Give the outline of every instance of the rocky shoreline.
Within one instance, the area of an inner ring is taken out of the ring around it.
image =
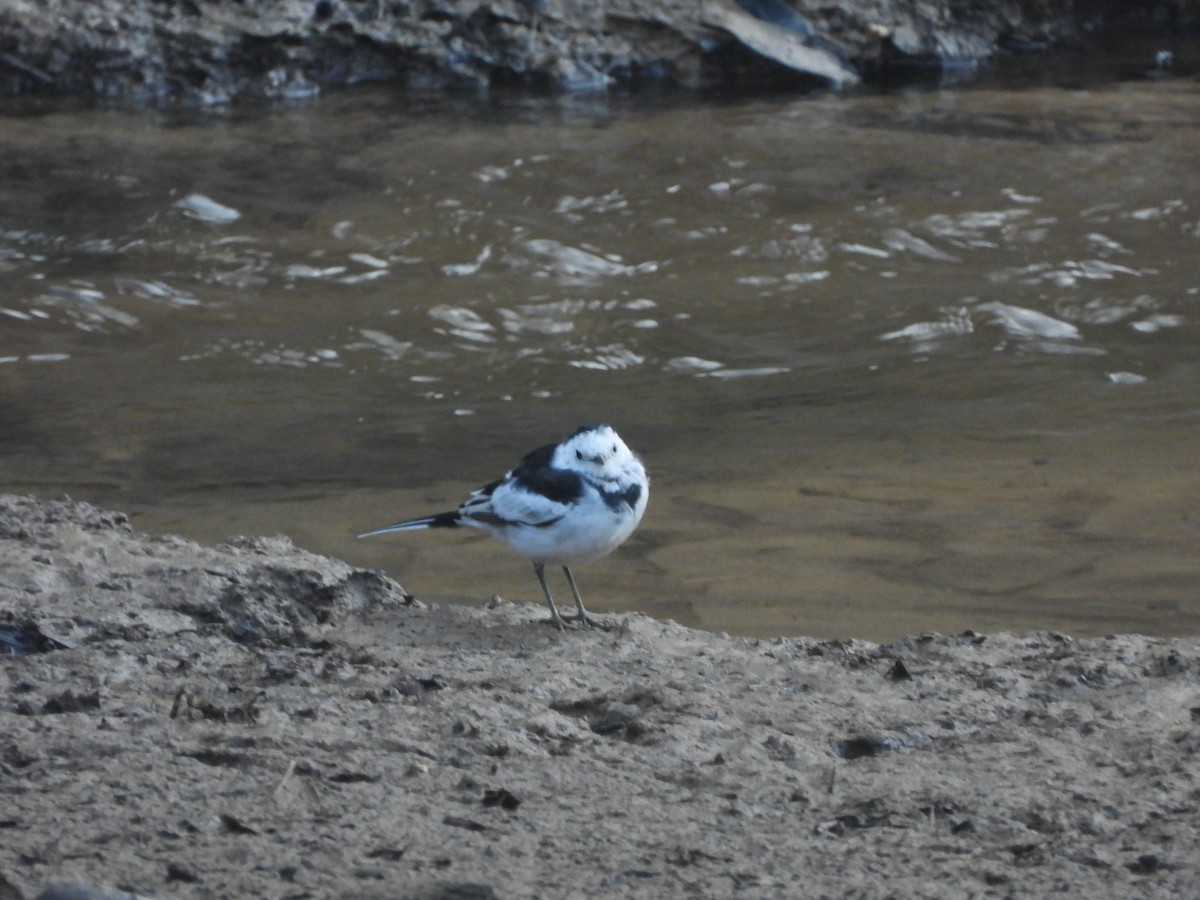
[[[316,0],[269,0],[253,3],[219,0],[166,3],[143,0],[18,0],[0,6],[0,89],[6,93],[53,92],[140,102],[175,100],[209,106],[251,96],[290,101],[362,82],[395,82],[414,89],[488,88],[512,84],[566,91],[657,84],[688,89],[779,81],[817,86],[886,77],[899,66],[973,65],[1004,52],[1037,52],[1064,46],[1083,47],[1098,33],[1133,27],[1168,37],[1200,23],[1199,0],[1160,0],[1154,3],[1111,2],[1082,5],[1066,0],[1014,3],[845,0],[837,5],[775,0],[608,0],[600,4],[578,0]]]
[[[866,897],[997,896],[1184,897],[1200,890],[1199,640],[1116,635],[1087,641],[1053,633],[924,635],[890,644],[793,638],[754,640],[707,634],[641,615],[603,616],[607,629],[558,633],[539,605],[495,600],[473,608],[421,604],[387,576],[301,551],[285,537],[239,538],[210,548],[176,537],[137,534],[123,515],[79,503],[0,495],[0,784],[0,898],[155,896],[448,898],[629,896]]]

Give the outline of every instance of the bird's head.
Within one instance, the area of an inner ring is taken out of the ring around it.
[[[605,480],[616,478],[628,470],[629,463],[636,462],[636,457],[615,431],[608,424],[596,423],[582,426],[557,447],[553,463],[556,467],[570,469]]]

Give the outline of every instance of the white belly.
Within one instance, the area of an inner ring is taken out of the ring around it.
[[[506,543],[513,551],[534,563],[567,566],[584,564],[605,557],[630,536],[640,521],[646,505],[644,495],[633,510],[625,506],[615,511],[598,499],[575,506],[557,522],[543,527],[528,525],[491,525],[469,522],[483,528]]]

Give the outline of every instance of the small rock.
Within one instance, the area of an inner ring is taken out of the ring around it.
[[[196,883],[202,880],[193,868],[184,863],[174,861],[167,864],[167,882],[173,882]]]
[[[1148,853],[1140,855],[1136,860],[1124,864],[1129,871],[1136,875],[1150,875],[1162,870],[1168,870],[1175,867],[1155,854]]]
[[[494,807],[498,806],[507,811],[514,811],[520,806],[522,801],[508,790],[503,788],[497,789],[489,789],[484,792],[482,802],[485,807]]]
[[[81,882],[58,882],[47,886],[34,900],[141,900],[140,896],[120,890],[113,890]]]

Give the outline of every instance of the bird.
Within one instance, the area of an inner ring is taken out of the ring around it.
[[[547,565],[561,566],[574,598],[580,628],[596,624],[589,619],[570,567],[589,563],[610,554],[634,532],[646,511],[649,494],[649,478],[642,462],[610,425],[598,422],[583,425],[559,442],[547,444],[528,453],[502,477],[471,493],[458,509],[410,519],[361,534],[360,538],[422,529],[469,527],[479,529],[505,542],[512,551],[530,561],[550,609],[552,623],[561,631],[567,630],[547,584],[544,570]]]

